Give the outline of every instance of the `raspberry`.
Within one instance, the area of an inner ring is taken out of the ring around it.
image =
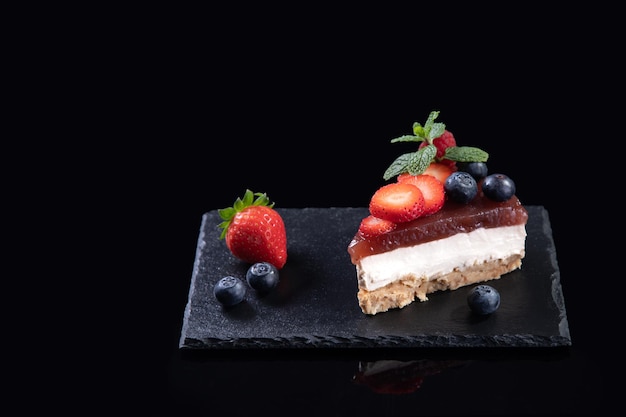
[[[437,149],[435,160],[438,162],[442,161],[446,150],[449,147],[456,146],[456,141],[452,133],[445,129],[443,134],[437,138],[433,139],[433,144]],[[428,143],[425,141],[420,143],[419,149],[425,147]]]

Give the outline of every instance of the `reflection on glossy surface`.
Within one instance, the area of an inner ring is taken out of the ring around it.
[[[399,360],[359,361],[358,365],[358,369],[354,377],[355,383],[367,386],[374,392],[382,394],[406,394],[414,392],[422,386],[426,377],[442,372],[449,368],[462,366],[470,362],[465,360],[439,360],[422,359],[409,361]]]
[[[605,386],[598,357],[585,350],[568,347],[539,349],[514,348],[472,349],[338,349],[293,349],[180,352],[174,357],[170,367],[169,397],[174,416],[194,412],[213,415],[220,411],[232,414],[235,405],[235,415],[290,414],[306,411],[306,415],[415,415],[415,409],[422,415],[484,415],[487,400],[490,415],[508,415],[513,410],[516,415],[539,414],[551,415],[594,414],[605,405]],[[376,372],[384,368],[388,373]],[[454,401],[449,401],[453,392]]]

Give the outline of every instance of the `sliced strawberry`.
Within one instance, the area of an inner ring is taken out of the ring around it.
[[[422,215],[424,211],[424,197],[420,189],[411,184],[399,183],[391,183],[381,187],[375,192],[370,201],[369,208],[371,214],[376,217],[396,223],[400,223],[410,221]]]
[[[362,236],[366,238],[371,237],[392,231],[397,227],[397,224],[388,220],[381,219],[372,215],[369,215],[362,220],[358,230]]]
[[[407,172],[406,172],[397,176],[397,182],[406,182],[410,183],[412,177],[415,177]]]
[[[435,162],[432,162],[426,169],[422,174],[432,175],[436,178],[443,184],[449,175],[454,171],[452,167],[447,164]]]
[[[445,199],[445,192],[443,183],[433,176],[428,174],[413,175],[407,174],[402,174],[398,176],[398,182],[412,184],[418,187],[422,192],[425,202],[424,212],[423,215],[426,215],[434,213],[440,210],[443,206]]]

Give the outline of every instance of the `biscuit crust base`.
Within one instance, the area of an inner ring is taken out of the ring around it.
[[[521,267],[521,261],[524,256],[523,252],[504,259],[499,259],[461,269],[456,269],[451,272],[429,280],[425,277],[419,277],[411,273],[406,274],[403,278],[380,288],[370,291],[359,287],[357,296],[360,307],[364,314],[374,315],[381,312],[385,312],[391,309],[404,307],[417,299],[423,302],[428,300],[427,295],[436,291],[453,290],[472,284],[498,279],[505,274]]]

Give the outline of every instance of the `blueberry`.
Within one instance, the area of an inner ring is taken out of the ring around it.
[[[482,184],[482,190],[485,196],[492,200],[501,202],[510,199],[515,194],[516,190],[515,183],[506,175],[498,173],[494,173],[485,177]]]
[[[219,302],[225,306],[233,306],[243,301],[246,293],[246,287],[241,279],[231,276],[225,276],[218,281],[213,290],[214,295]]]
[[[469,291],[467,295],[467,302],[471,310],[475,313],[481,315],[487,315],[496,311],[500,305],[500,294],[496,289],[488,285],[477,285]]]
[[[460,171],[468,172],[477,182],[488,175],[488,168],[486,162],[458,162],[457,165]]]
[[[456,171],[449,175],[444,184],[444,189],[448,198],[456,202],[463,203],[467,203],[473,199],[477,195],[478,189],[477,182],[468,172],[462,171]]]
[[[268,292],[274,288],[279,282],[279,273],[277,267],[268,262],[259,262],[251,265],[246,274],[246,279],[250,287],[260,292]]]

